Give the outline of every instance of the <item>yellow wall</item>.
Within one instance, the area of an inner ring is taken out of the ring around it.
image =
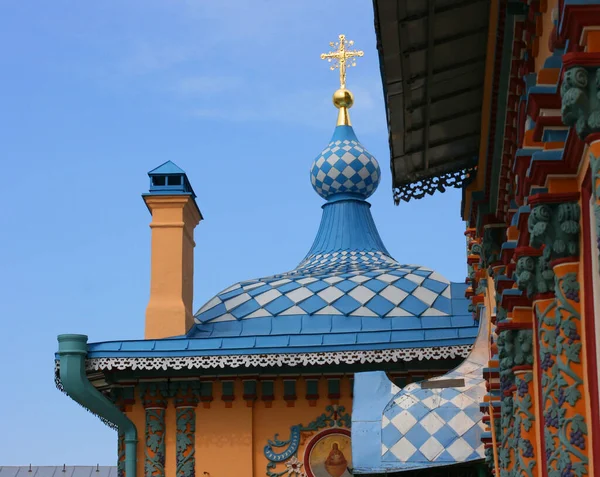
[[[299,377],[296,382],[296,400],[291,408],[283,399],[283,380],[277,377],[274,383],[274,400],[269,408],[258,398],[250,408],[243,399],[243,384],[240,378],[234,382],[235,399],[228,408],[221,398],[221,382],[215,381],[213,387],[213,399],[208,409],[200,402],[196,409],[196,434],[195,445],[196,477],[240,477],[265,476],[268,461],[264,455],[264,448],[269,439],[273,439],[276,433],[282,441],[288,439],[291,426],[299,424],[306,425],[325,412],[326,406],[335,403],[345,407],[345,412],[350,413],[352,407],[351,390],[349,377],[342,377],[340,381],[340,399],[335,402],[328,398],[327,379],[322,377],[319,381],[319,398],[313,407],[306,398],[306,381]],[[176,457],[176,433],[175,410],[172,400],[169,400],[165,418],[166,426],[165,445],[166,443],[165,473],[166,477],[175,477]],[[137,469],[139,477],[144,475],[145,441],[145,411],[138,395],[135,405],[128,410],[127,414],[137,426],[139,436]],[[305,442],[302,442],[297,458],[302,459]],[[277,471],[282,471],[285,467],[280,464]]]

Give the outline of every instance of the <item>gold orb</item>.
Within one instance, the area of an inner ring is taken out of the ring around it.
[[[344,107],[349,108],[353,106],[354,100],[353,94],[349,90],[345,89],[338,89],[333,95],[333,102],[336,108],[340,108]]]

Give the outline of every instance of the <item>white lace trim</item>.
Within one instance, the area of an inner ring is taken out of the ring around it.
[[[139,357],[91,358],[86,361],[86,369],[90,371],[113,370],[167,370],[254,367],[300,366],[315,365],[373,363],[396,362],[418,360],[435,360],[462,357],[466,359],[473,345],[456,345],[454,346],[380,350],[327,352],[249,355],[170,357]]]

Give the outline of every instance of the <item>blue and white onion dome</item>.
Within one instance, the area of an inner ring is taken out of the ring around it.
[[[334,93],[333,100],[335,106],[339,109],[337,125],[330,142],[314,161],[311,167],[311,183],[316,192],[324,199],[329,200],[336,194],[352,194],[362,199],[366,199],[374,193],[380,181],[381,172],[377,161],[358,140],[351,125],[348,112],[353,103],[353,97],[351,92],[345,89],[339,89]]]

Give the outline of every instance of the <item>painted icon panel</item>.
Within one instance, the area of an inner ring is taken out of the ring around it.
[[[351,444],[350,432],[344,429],[337,428],[326,430],[316,435],[307,446],[304,456],[304,466],[308,477],[351,477],[350,470],[352,467]]]

